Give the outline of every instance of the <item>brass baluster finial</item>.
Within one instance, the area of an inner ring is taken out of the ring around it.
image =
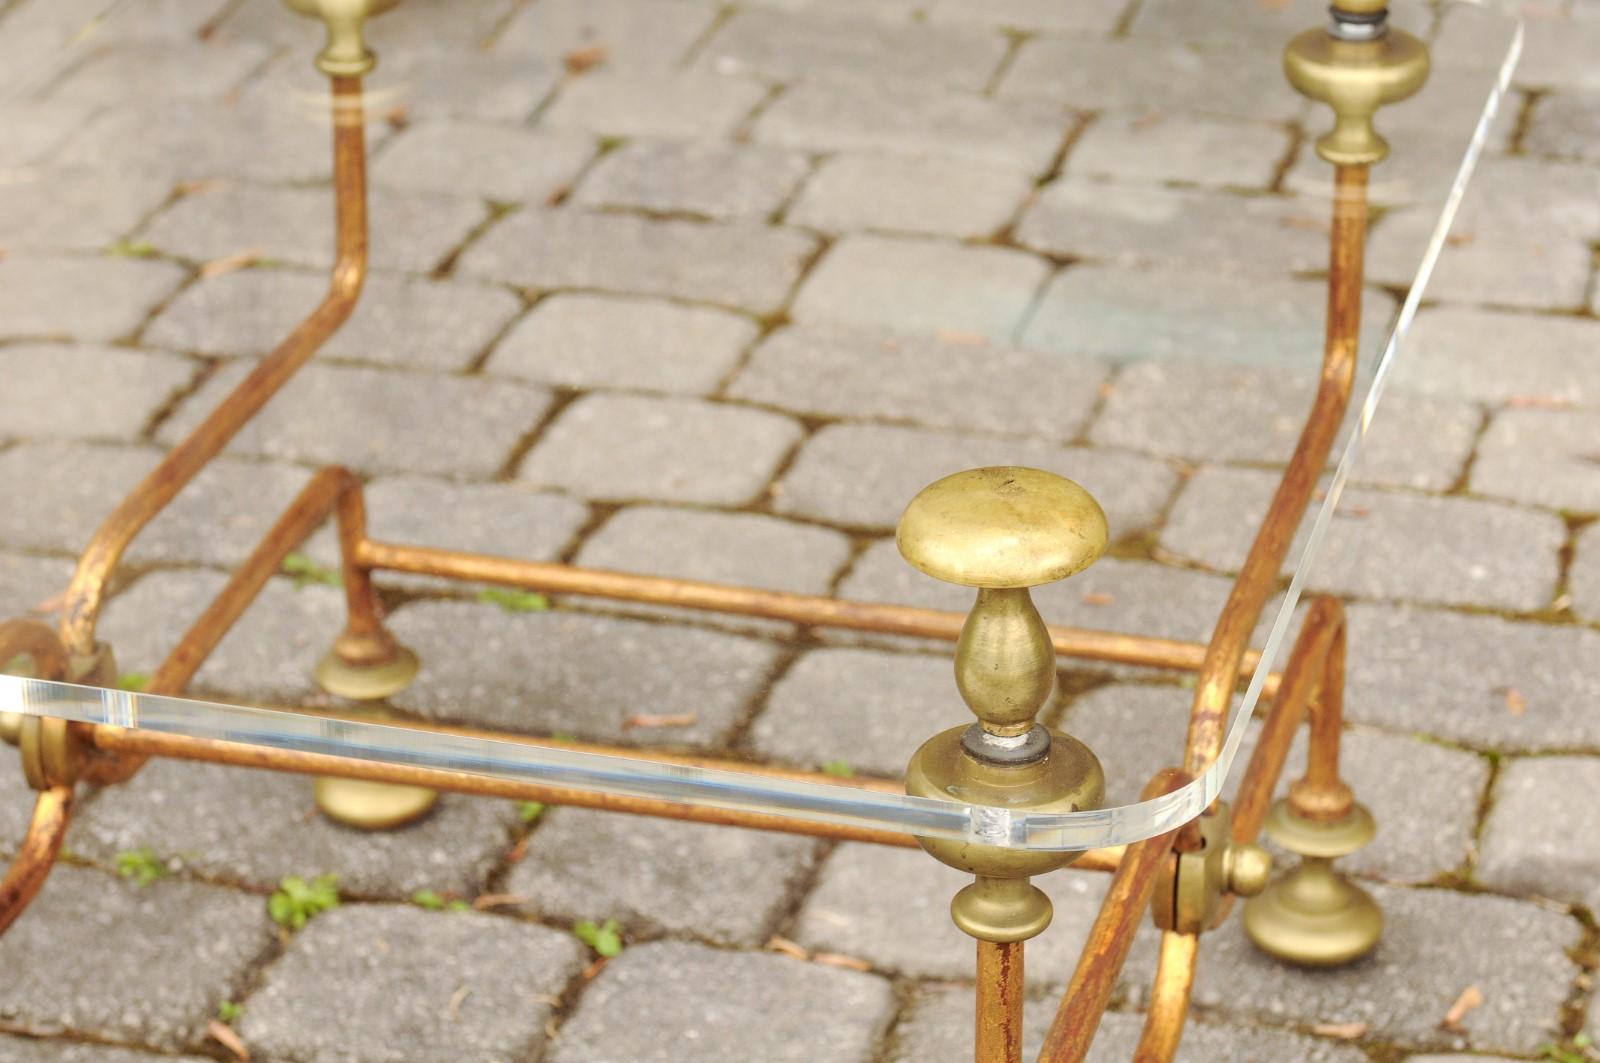
[[[1077,484],[1049,472],[1019,466],[972,469],[945,478],[924,489],[907,507],[896,534],[899,548],[909,564],[938,579],[977,588],[977,597],[958,642],[955,663],[957,686],[979,722],[935,735],[914,754],[907,771],[907,793],[1029,811],[1067,811],[1098,807],[1105,793],[1101,764],[1082,742],[1039,725],[1034,718],[1054,692],[1055,656],[1048,632],[1031,599],[1029,588],[1068,577],[1091,564],[1105,550],[1109,531],[1099,504]],[[922,839],[922,846],[939,860],[976,876],[952,901],[952,918],[963,931],[983,942],[1016,943],[1044,931],[1052,916],[1050,901],[1029,877],[1070,864],[1080,853],[1034,852],[937,839]]]

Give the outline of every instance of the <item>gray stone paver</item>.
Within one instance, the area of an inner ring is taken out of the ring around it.
[[[947,156],[980,163],[1007,164],[1034,174],[1043,172],[1055,156],[1073,121],[1065,107],[1040,101],[1003,101],[961,93],[893,86],[864,95],[848,86],[805,83],[789,89],[761,114],[752,131],[755,141],[818,151],[888,151],[909,154]]]
[[[1181,115],[1186,113],[1219,114],[1232,118],[1286,120],[1296,115],[1304,106],[1299,96],[1282,91],[1282,75],[1275,56],[1268,57],[1265,49],[1254,59],[1244,48],[1230,52],[1228,63],[1218,62],[1218,53],[1183,44],[1134,38],[1104,39],[1084,34],[1040,35],[1026,41],[1000,81],[998,93],[1006,97],[1053,99],[1078,108],[1130,113],[1138,116]],[[1185,182],[1196,178],[1193,172],[1181,176]]]
[[[851,556],[851,541],[839,532],[759,514],[717,512],[654,506],[635,506],[618,511],[587,539],[575,560],[580,565],[719,583],[761,587],[803,594],[826,594],[834,578]],[[585,606],[682,617],[694,616],[732,628],[782,629],[786,625],[727,615],[592,599]]]
[[[1547,234],[1476,229],[1465,224],[1452,230],[1451,254],[1442,259],[1426,290],[1428,297],[1444,302],[1549,310],[1575,310],[1584,306],[1591,266],[1591,249],[1575,239],[1552,241]],[[1437,220],[1436,197],[1424,197],[1420,206],[1385,219],[1373,232],[1367,254],[1367,274],[1370,282],[1403,288],[1411,286]]]
[[[1195,267],[1134,271],[1114,266],[1084,265],[1066,268],[1051,281],[1019,337],[1025,345],[1066,353],[1121,359],[1145,357],[1188,358],[1266,366],[1304,366],[1307,373],[1320,361],[1323,344],[1323,318],[1326,287],[1322,282],[1276,278],[1266,280]],[[1377,350],[1392,309],[1391,301],[1375,292],[1363,301],[1362,350]]]
[[[973,943],[949,918],[949,900],[972,877],[939,863],[920,850],[847,843],[837,847],[824,864],[816,885],[801,909],[791,937],[809,949],[842,953],[870,963],[878,970],[918,978],[971,979],[974,961]],[[1051,926],[1033,942],[1027,956],[1026,975],[1031,984],[1064,986],[1071,974],[1110,879],[1103,873],[1066,871],[1036,878],[1034,882],[1051,897],[1055,910]]]
[[[166,353],[102,347],[37,344],[0,347],[0,374],[7,382],[6,402],[0,410],[0,437],[18,438],[61,437],[118,440],[135,440],[159,410],[197,375],[200,366],[192,360]]]
[[[800,424],[771,412],[686,399],[598,393],[583,397],[562,411],[522,464],[517,477],[526,483],[563,489],[581,497],[615,501],[650,500],[729,505],[745,504],[758,495],[779,462],[800,437]]]
[[[35,1039],[0,1035],[0,1057],[11,1063],[155,1063],[159,1060],[173,1060],[171,1056],[156,1056],[137,1051],[86,1044],[79,1044],[53,1039]],[[179,1063],[204,1063],[202,1056],[187,1056],[177,1057]]]
[[[181,198],[140,231],[139,239],[176,256],[204,263],[250,251],[267,259],[317,267],[331,266],[334,252],[332,203],[329,191],[323,188],[265,186],[225,183]],[[371,259],[387,268],[426,274],[487,217],[487,207],[474,200],[390,189],[376,185],[371,195]]]
[[[850,526],[886,531],[893,527],[905,505],[928,483],[962,469],[995,464],[1022,464],[1056,471],[1088,487],[1106,512],[1114,538],[1150,526],[1164,506],[1176,481],[1176,472],[1158,460],[1119,452],[1054,446],[1035,439],[993,437],[868,424],[843,423],[821,429],[808,440],[789,471],[774,489],[774,505],[779,511]]]
[[[365,832],[333,824],[315,812],[311,781],[303,776],[156,759],[106,800],[93,801],[75,824],[68,844],[76,853],[111,867],[117,853],[148,848],[186,873],[260,890],[271,890],[287,875],[338,874],[341,893],[404,901],[423,888],[463,897],[476,894],[508,845],[518,815],[513,803],[446,794],[425,820],[394,832]]]
[[[1420,1047],[1487,1049],[1531,1054],[1552,1037],[1574,968],[1563,952],[1576,940],[1578,924],[1565,915],[1501,897],[1478,896],[1437,889],[1408,889],[1375,885],[1369,888],[1386,914],[1384,936],[1374,955],[1348,967],[1323,971],[1287,968],[1253,948],[1236,917],[1201,940],[1199,970],[1218,973],[1196,982],[1195,1007],[1223,1017],[1259,1017],[1273,1023],[1368,1023],[1368,1037]],[[1478,985],[1485,1002],[1462,1019],[1463,1035],[1440,1030],[1440,1021],[1468,985]],[[1155,958],[1155,934],[1136,941],[1129,969],[1149,970]]]
[[[1003,228],[1033,188],[1026,174],[1016,170],[978,163],[927,157],[848,153],[835,155],[823,163],[786,216],[789,223],[832,232],[867,230],[971,238],[987,236]]]
[[[647,136],[692,137],[715,137],[730,134],[766,96],[766,88],[754,80],[741,80],[694,73],[631,73],[611,72],[601,69],[568,83],[541,116],[541,125],[555,129],[580,130],[611,137]]]
[[[978,7],[956,0],[929,0],[923,5],[926,18],[935,23],[972,23],[1025,31],[1087,30],[1111,31],[1128,6],[1123,0],[1087,0],[1069,5],[1062,5],[1043,0],[998,0]]]
[[[1232,1063],[1277,1063],[1291,1059],[1305,1063],[1360,1063],[1367,1058],[1357,1047],[1270,1028],[1215,1023],[1196,1018],[1186,1024],[1175,1063],[1213,1063],[1224,1058]],[[893,1063],[963,1063],[969,1052],[973,1021],[972,990],[965,988],[930,988],[918,993],[896,1027]],[[1117,1063],[1132,1058],[1143,1029],[1144,1017],[1136,1013],[1108,1012],[1102,1019],[1087,1058],[1092,1063]],[[1025,1001],[1023,1058],[1035,1057],[1060,1000],[1052,994]]]
[[[1600,361],[1590,357],[1600,341],[1600,324],[1579,318],[1440,306],[1419,313],[1394,383],[1397,388],[1491,403],[1600,406]]]
[[[713,746],[725,743],[776,662],[777,648],[768,643],[733,634],[566,612],[512,613],[488,604],[444,602],[413,604],[395,613],[390,625],[396,636],[419,653],[425,663],[416,684],[393,699],[397,705],[436,719],[531,733],[576,735],[581,738],[637,745]],[[693,722],[650,728],[628,727],[629,720],[640,715],[691,717]]]
[[[645,5],[626,0],[558,0],[521,7],[496,41],[497,49],[527,49],[557,61],[574,50],[598,46],[605,50],[605,65],[622,69],[657,69],[675,65],[715,21],[716,5],[698,0],[673,0]]]
[[[1145,361],[1129,367],[1115,377],[1107,399],[1090,433],[1090,441],[1200,462],[1286,463],[1292,454],[1317,385],[1304,373],[1278,368],[1257,369],[1190,362]],[[1437,491],[1448,490],[1458,479],[1472,453],[1482,416],[1475,406],[1396,391],[1385,396],[1353,475],[1357,481]],[[1343,430],[1346,435],[1355,427],[1359,404],[1353,409]],[[1225,434],[1215,431],[1219,418],[1232,427]]]
[[[273,1058],[325,1060],[352,1063],[484,1063],[526,1056],[541,1045],[553,1000],[584,964],[583,948],[568,934],[477,913],[438,913],[407,906],[360,905],[324,913],[295,935],[284,955],[267,969],[264,986],[250,997],[239,1033]]]
[[[373,182],[396,187],[457,196],[472,195],[500,202],[543,202],[569,185],[594,154],[597,146],[590,137],[486,125],[433,122],[410,127],[387,146],[373,168]]]
[[[9,337],[55,338],[65,337],[88,342],[123,339],[137,328],[157,301],[171,294],[183,280],[183,270],[171,263],[119,258],[10,255],[0,261],[0,332]]]
[[[659,213],[682,213],[710,219],[763,221],[779,210],[810,171],[810,161],[804,154],[766,146],[674,141],[642,140],[630,142],[604,156],[584,178],[572,200],[581,205],[644,210]]]
[[[1279,274],[1325,268],[1328,253],[1326,231],[1328,210],[1322,197],[1292,196],[1242,197],[1209,189],[1168,187],[1154,184],[1123,184],[1068,175],[1047,185],[1022,217],[1015,235],[1020,242],[1040,252],[1121,263],[1169,263],[1250,273]]]
[[[716,951],[687,943],[661,942],[630,949],[608,965],[585,993],[577,1009],[563,1027],[548,1058],[554,1063],[671,1063],[687,1058],[719,1063],[756,1059],[793,1063],[821,1058],[848,1063],[867,1063],[896,1008],[890,983],[871,974],[806,963],[786,956]]]
[[[1600,413],[1590,411],[1512,410],[1496,413],[1482,439],[1472,468],[1470,488],[1476,493],[1554,508],[1592,513],[1600,511]]]
[[[773,311],[781,304],[815,248],[814,240],[801,234],[748,225],[715,225],[568,210],[551,211],[525,210],[497,225],[463,254],[459,270],[470,275],[487,276],[538,289],[583,288],[708,302],[759,312]]]
[[[85,546],[102,520],[135,484],[157,464],[158,452],[148,447],[117,447],[63,441],[18,445],[0,453],[0,480],[29,495],[30,508],[0,510],[0,543],[15,548],[77,554]],[[243,560],[310,477],[301,469],[223,458],[204,470],[132,544],[126,556],[129,564],[176,563],[236,564]],[[55,474],[62,468],[80,469],[82,474],[68,478]],[[230,513],[230,520],[218,522],[217,513]]]
[[[1363,597],[1532,611],[1546,607],[1553,598],[1558,571],[1556,556],[1567,535],[1559,517],[1488,501],[1354,488],[1345,492],[1309,578],[1309,587]],[[1177,501],[1160,538],[1170,552],[1219,570],[1234,571],[1243,560],[1276,486],[1277,475],[1258,470],[1208,467],[1193,476]],[[1290,558],[1300,557],[1291,546]]]
[[[8,176],[4,196],[0,198],[0,233],[4,233],[7,250],[67,250],[96,252],[114,243],[165,202],[172,190],[169,181],[129,175],[109,187],[93,170],[33,170]]]
[[[504,881],[507,893],[527,899],[518,908],[551,921],[618,919],[630,932],[688,934],[723,945],[759,946],[767,940],[771,926],[815,860],[818,842],[798,836],[663,819],[624,817],[605,812],[568,808],[544,813],[523,857]],[[727,875],[723,869],[736,866],[743,869],[738,876]]]
[[[173,39],[120,42],[101,47],[51,88],[49,96],[97,105],[119,104],[132,99],[147,100],[195,97],[218,99],[239,86],[271,56],[270,50],[255,41],[214,39],[197,48],[191,40]]]
[[[52,163],[86,167],[115,166],[118,171],[174,181],[227,178],[281,181],[325,180],[332,174],[328,92],[325,78],[314,95],[290,96],[286,94],[251,96],[233,104],[220,99],[140,100],[103,110],[51,156]],[[374,142],[382,139],[382,127],[368,126]]]
[[[859,773],[899,779],[915,749],[938,731],[970,722],[971,718],[956,689],[948,655],[892,654],[860,649],[842,648],[810,651],[798,660],[773,687],[766,705],[750,729],[749,746],[762,756],[814,769],[841,761]]]
[[[26,914],[0,941],[0,959],[10,971],[28,971],[28,977],[7,979],[0,989],[0,1019],[11,1031],[42,1035],[66,1033],[106,1040],[139,1043],[173,1052],[199,1046],[218,1002],[236,994],[249,968],[267,952],[272,933],[263,898],[228,889],[169,879],[141,888],[102,872],[74,867],[57,867]]]
[[[73,563],[64,559],[32,556],[0,552],[0,620],[25,617],[48,623],[54,610],[52,599],[66,587],[73,570]]]
[[[869,328],[883,328],[902,333],[1006,342],[1010,338],[1050,271],[1047,263],[1023,252],[991,247],[967,247],[930,241],[868,236],[848,237],[832,247],[799,289],[790,314],[801,324],[833,324]]]
[[[320,464],[337,463],[363,470],[492,476],[507,459],[522,436],[536,425],[551,401],[547,390],[520,382],[424,373],[385,372],[368,367],[310,366],[298,373],[275,398],[230,444],[231,453]],[[239,361],[218,371],[177,410],[157,435],[163,442],[176,442],[245,377],[253,365]]]
[[[508,291],[471,281],[438,281],[379,274],[368,277],[359,303],[349,319],[316,354],[317,361],[348,360],[382,365],[445,370],[461,369],[482,353],[505,325],[522,310],[522,302]],[[328,287],[322,274],[288,269],[253,268],[202,280],[183,290],[147,327],[142,336],[145,343],[208,354],[257,356],[273,348],[321,301]]]
[[[914,24],[891,25],[872,18],[848,18],[834,13],[784,12],[758,9],[734,14],[699,52],[698,65],[725,75],[754,75],[786,82],[813,80],[869,81],[870,85],[905,83],[914,86],[947,86],[974,92],[982,91],[1007,52],[1007,42],[1000,33],[973,26]]]
[[[1539,155],[1592,162],[1600,160],[1600,149],[1596,149],[1596,132],[1600,130],[1600,93],[1591,92],[1584,94],[1559,94],[1541,100],[1535,108],[1531,122],[1523,139],[1525,150]]]
[[[1087,361],[1073,363],[1065,372],[1058,356],[967,340],[902,337],[872,331],[805,327],[781,330],[760,343],[727,391],[731,396],[798,412],[833,417],[907,421],[932,427],[1031,435],[1067,441],[1076,437],[1086,422],[1107,376],[1103,367]]]
[[[1322,346],[1328,169],[1305,144],[1328,120],[1281,81],[1283,39],[1326,20],[1323,0],[1274,0],[1241,17],[1235,0],[874,0],[536,0],[412,1],[372,21],[373,270],[359,310],[301,379],[356,382],[326,406],[281,396],[284,459],[372,463],[371,533],[384,539],[743,583],[963,610],[970,595],[909,570],[884,534],[925,481],[984,460],[1041,463],[1082,480],[1105,502],[1124,553],[1037,595],[1050,621],[1204,641],[1230,581],[1146,545],[1158,531],[1244,547],[1229,515],[1275,473],[1204,468],[1178,493],[1188,462],[1278,467],[1288,453]],[[1600,401],[1591,246],[1600,235],[1594,2],[1527,10],[1527,48],[1363,461],[1352,511],[1334,527],[1367,568],[1326,561],[1312,584],[1444,605],[1352,604],[1345,770],[1383,830],[1347,867],[1390,883],[1448,882],[1465,869],[1505,900],[1437,889],[1381,890],[1391,930],[1381,956],[1347,974],[1305,976],[1260,960],[1231,926],[1211,938],[1180,1060],[1355,1059],[1355,1053],[1538,1052],[1574,991],[1576,924],[1523,895],[1595,906],[1589,822],[1600,587],[1588,430]],[[181,862],[182,877],[135,893],[161,932],[119,945],[137,919],[85,924],[98,895],[28,913],[42,939],[138,966],[31,1009],[0,1057],[120,1062],[222,1051],[202,1031],[223,996],[245,1000],[247,1039],[260,1059],[558,1059],[959,1058],[969,1045],[971,953],[944,910],[957,881],[921,853],[838,848],[809,887],[810,840],[551,810],[519,863],[495,870],[517,833],[510,802],[448,797],[428,821],[393,835],[357,835],[314,818],[305,780],[168,762],[86,805],[70,847],[104,865],[118,848],[149,844]],[[277,342],[322,298],[331,241],[326,80],[310,63],[322,29],[271,4],[149,4],[115,12],[68,52],[54,55],[100,12],[92,0],[14,0],[1,13],[0,329],[12,411],[0,424],[0,481],[30,502],[0,517],[0,617],[50,603],[95,524],[159,456],[137,434],[209,355],[223,381]],[[628,743],[716,748],[812,768],[836,760],[891,778],[927,733],[968,719],[950,680],[948,644],[570,599],[527,615],[463,601],[400,605],[394,627],[423,653],[424,676],[398,703],[432,718]],[[223,582],[220,571],[139,571],[236,563],[305,482],[305,467],[226,457],[134,544],[101,628],[127,671],[149,671]],[[1461,8],[1433,27],[1395,16],[1437,43],[1425,91],[1379,117],[1396,154],[1374,173],[1365,363],[1410,275],[1508,36]],[[204,694],[293,705],[318,697],[308,672],[343,620],[337,589],[275,579],[193,685]],[[1181,738],[1189,692],[1168,676],[1064,658],[1062,669],[1115,680],[1046,714],[1093,739],[1123,799]],[[404,899],[416,889],[537,893],[527,921],[352,904],[336,916],[404,928],[301,934],[275,962],[262,897],[193,883],[195,874],[251,888],[328,868],[363,896]],[[1106,879],[1067,874],[1056,927],[1029,967],[1058,988]],[[1138,1032],[1154,937],[1146,927],[1092,1059],[1127,1059]],[[624,919],[631,947],[591,982],[573,980],[590,958],[563,930],[604,900]],[[639,942],[663,934],[749,950],[773,931],[874,963],[872,976],[773,956]],[[546,387],[608,423],[540,456],[563,421],[539,428]],[[15,846],[30,799],[15,769],[0,769],[0,850]],[[1004,269],[1030,251],[1066,268],[1013,305]],[[257,247],[267,262],[188,285],[168,254],[195,264]],[[939,250],[835,273],[837,252],[864,244]],[[1461,1038],[1436,1023],[1469,983],[1485,991]],[[387,574],[404,591],[472,597],[478,588]],[[1355,1045],[1304,1032],[1340,1020],[1372,1023]],[[1236,472],[1257,486],[1205,501],[1191,493]],[[1470,614],[1553,607],[1577,625]],[[153,975],[182,988],[184,1004],[130,991]],[[1504,757],[1475,850],[1488,756]],[[1562,583],[1564,528],[1540,508],[1580,515]],[[178,406],[186,425],[219,397],[217,383]],[[689,726],[627,727],[643,713],[696,716]],[[114,878],[66,866],[67,880],[127,892]],[[882,910],[869,926],[824,925],[823,915]],[[305,548],[325,566],[337,561],[327,526]],[[251,945],[179,973],[177,956]],[[540,395],[514,426],[495,403]],[[497,482],[510,458],[548,478]],[[923,333],[834,332],[842,319]],[[1029,1000],[1035,1039],[1055,1000]],[[551,983],[525,992],[518,979],[543,964]],[[547,1049],[548,1002],[569,1005]]]
[[[1290,142],[1285,132],[1265,124],[1145,114],[1137,117],[1107,116],[1089,128],[1070,151],[1065,171],[1076,176],[1100,176],[1136,181],[1186,181],[1226,187],[1264,189],[1270,185]]]
[[[1596,875],[1596,851],[1582,842],[1597,834],[1596,810],[1600,807],[1600,758],[1561,756],[1513,759],[1503,763],[1494,787],[1493,804],[1485,823],[1476,877],[1493,888],[1517,894],[1535,894],[1588,907],[1591,911],[1600,906],[1600,875]]]
[[[1503,750],[1552,751],[1600,747],[1600,723],[1591,711],[1600,683],[1591,662],[1600,650],[1600,633],[1582,627],[1510,621],[1495,617],[1357,604],[1350,609],[1350,654],[1346,702],[1348,718],[1396,731],[1422,733],[1479,746]]]
[[[1573,597],[1573,608],[1578,614],[1587,618],[1600,618],[1600,531],[1592,525],[1577,538],[1575,555],[1569,573],[1569,588]]]
[[[573,388],[599,387],[697,394],[710,393],[730,371],[759,332],[755,323],[734,313],[702,306],[687,306],[666,300],[593,293],[558,293],[543,300],[498,343],[486,366],[486,372]]]

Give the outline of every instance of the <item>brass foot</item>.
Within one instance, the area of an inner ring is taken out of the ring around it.
[[[1304,966],[1329,967],[1349,963],[1373,951],[1381,936],[1384,916],[1373,897],[1333,868],[1332,860],[1366,846],[1376,832],[1371,814],[1358,804],[1342,819],[1322,823],[1297,814],[1286,800],[1275,803],[1264,829],[1269,838],[1303,858],[1300,864],[1245,905],[1243,916],[1246,933],[1260,949],[1284,961]]]
[[[320,811],[331,820],[354,828],[371,831],[394,829],[418,820],[432,810],[439,797],[438,792],[425,788],[321,776],[315,782],[315,801]]]
[[[324,691],[337,697],[359,701],[374,701],[388,698],[408,687],[418,673],[420,665],[418,657],[406,647],[395,645],[387,658],[373,661],[352,661],[343,656],[337,646],[316,664],[314,676],[317,683]]]

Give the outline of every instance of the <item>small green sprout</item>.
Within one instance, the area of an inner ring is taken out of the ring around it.
[[[578,737],[570,732],[554,732],[549,736],[551,741],[566,744],[577,743]]]
[[[273,921],[286,928],[294,930],[301,929],[310,918],[338,906],[338,875],[330,873],[317,876],[309,883],[296,875],[283,878],[278,889],[269,897],[269,914]]]
[[[550,607],[549,599],[543,595],[536,592],[506,588],[485,588],[476,596],[479,602],[498,605],[507,612],[518,613],[547,612]]]
[[[541,816],[545,809],[545,805],[539,801],[519,801],[517,806],[519,817],[524,824],[532,824]]]
[[[302,588],[311,584],[320,584],[335,587],[342,587],[342,578],[339,572],[318,564],[303,552],[295,551],[287,555],[282,562],[281,571],[294,579],[296,588]]]
[[[431,889],[423,889],[415,892],[411,898],[413,904],[426,909],[438,911],[468,911],[470,907],[466,902],[459,899],[452,899],[448,900],[442,895]]]
[[[164,861],[149,847],[144,847],[137,850],[119,852],[115,856],[115,866],[119,875],[132,881],[139,887],[146,887],[159,879],[166,877],[172,873]]]
[[[850,778],[854,776],[854,770],[849,762],[842,760],[832,760],[822,765],[821,771],[827,775],[842,778]]]
[[[217,1016],[221,1021],[230,1025],[235,1024],[242,1016],[244,1011],[243,1006],[229,999],[224,999],[219,1004],[217,1010]]]
[[[33,661],[31,656],[27,654],[18,654],[11,658],[0,671],[5,674],[18,675],[32,675]]]
[[[612,958],[619,954],[624,948],[619,925],[617,919],[607,919],[604,924],[598,926],[590,920],[580,920],[573,925],[573,934],[603,958]]]
[[[139,672],[131,672],[117,676],[116,685],[118,689],[133,692],[141,692],[147,689],[151,678],[148,674]]]
[[[144,241],[130,241],[124,240],[115,242],[105,248],[105,253],[108,257],[121,258],[149,258],[157,255],[157,250],[154,245]]]

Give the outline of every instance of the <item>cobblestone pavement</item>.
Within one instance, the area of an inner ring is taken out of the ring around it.
[[[1301,210],[1327,173],[1308,145],[1324,122],[1283,86],[1275,54],[1288,34],[1321,21],[1320,0],[760,0],[408,0],[371,28],[383,64],[372,83],[373,277],[356,318],[130,551],[101,628],[128,673],[147,672],[318,464],[344,462],[367,476],[374,533],[400,541],[960,609],[963,596],[910,573],[887,540],[900,507],[924,482],[969,464],[1004,461],[1057,467],[1102,498],[1119,540],[1111,558],[1039,600],[1054,620],[1204,640],[1272,486],[1313,380],[1326,236]],[[0,945],[0,1060],[111,1063],[232,1057],[207,1029],[220,1010],[259,1061],[919,1061],[967,1058],[971,951],[945,915],[958,876],[920,854],[553,808],[529,824],[510,802],[449,797],[419,826],[361,835],[319,820],[302,779],[158,761],[125,787],[89,796],[47,889]],[[1207,938],[1184,1061],[1531,1060],[1599,1023],[1592,987],[1600,937],[1600,339],[1593,266],[1600,233],[1600,2],[1533,0],[1526,60],[1314,586],[1351,600],[1348,775],[1383,827],[1378,843],[1349,861],[1385,905],[1389,930],[1377,955],[1344,972],[1304,973],[1268,963],[1232,924]],[[329,253],[326,132],[316,121],[315,28],[267,0],[134,0],[64,53],[104,0],[0,0],[0,381],[0,616],[47,610],[98,519],[319,296]],[[398,578],[385,584],[395,630],[426,662],[395,708],[429,718],[896,776],[920,739],[963,718],[943,646],[564,599],[546,612],[512,612],[461,586]],[[196,678],[196,691],[284,705],[323,704],[308,675],[342,618],[333,587],[280,578]],[[1074,666],[1051,715],[1102,752],[1117,800],[1178,752],[1189,693],[1176,676]],[[1446,173],[1438,104],[1485,87],[1492,49],[1466,23],[1415,26],[1436,42],[1435,94],[1385,114],[1402,179]],[[1103,875],[1050,875],[1057,923],[1028,954],[1035,1044],[1107,884]],[[1428,212],[1388,196],[1378,185],[1366,332],[1380,338],[1403,291]],[[337,873],[344,904],[291,935],[271,925],[265,896],[285,877]],[[1138,940],[1094,1058],[1128,1058],[1154,956],[1149,927]],[[0,856],[17,846],[29,798],[18,771],[0,769]],[[627,949],[597,971],[572,921],[618,919]],[[165,874],[143,887],[117,874],[119,857],[148,850]],[[1441,1020],[1471,986],[1483,997],[1452,1030]],[[687,715],[672,729],[629,726],[637,713]],[[326,528],[305,549],[322,566],[336,551]],[[493,893],[487,911],[448,910]]]

